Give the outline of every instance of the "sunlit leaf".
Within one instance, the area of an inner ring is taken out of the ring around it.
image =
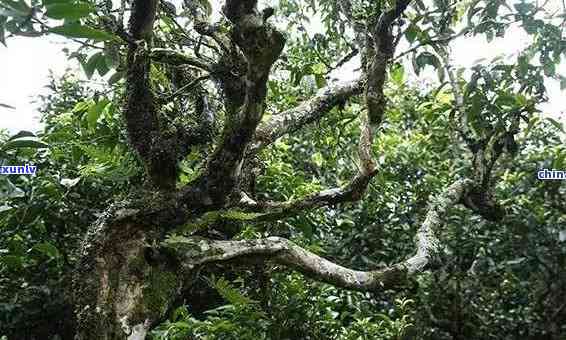
[[[87,112],[87,122],[90,129],[94,129],[96,125],[98,119],[102,113],[103,111],[109,103],[108,99],[103,99],[93,105],[91,105]]]
[[[56,19],[76,20],[87,16],[94,11],[94,9],[91,4],[85,3],[60,2],[52,4],[46,6],[47,10],[45,15],[51,18]]]
[[[50,32],[68,37],[75,38],[80,38],[91,39],[95,41],[106,41],[114,39],[114,35],[104,31],[85,26],[75,23],[66,24],[49,29]]]

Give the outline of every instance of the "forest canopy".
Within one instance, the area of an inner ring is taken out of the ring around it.
[[[81,68],[49,80],[49,93],[40,97],[41,131],[0,132],[0,166],[35,166],[36,174],[0,174],[0,339],[541,339],[560,340],[566,337],[566,190],[564,181],[539,179],[538,171],[566,170],[565,132],[559,113],[542,110],[552,83],[566,89],[566,76],[559,72],[566,53],[566,5],[563,1],[449,0],[282,0],[278,1],[232,0],[213,2],[206,0],[0,0],[0,41],[9,51],[12,38],[44,39],[54,35],[66,38],[65,54]],[[490,46],[521,36],[520,50],[462,66],[455,63],[456,43],[481,37]]]

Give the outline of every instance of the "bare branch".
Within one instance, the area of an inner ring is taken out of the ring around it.
[[[159,99],[166,102],[172,99],[181,94],[189,92],[191,90],[201,82],[205,80],[210,79],[211,75],[209,74],[205,74],[205,75],[198,77],[194,79],[190,82],[184,85],[172,93],[163,98]]]
[[[420,42],[416,45],[402,52],[395,56],[394,60],[397,60],[409,54],[414,52],[419,49],[426,46],[434,46],[438,44],[445,43],[445,44],[469,32],[469,29],[465,28],[458,33],[453,35],[448,36],[444,36],[440,38],[432,38],[426,41]]]
[[[193,237],[176,237],[166,240],[163,245],[168,250],[177,256],[186,270],[191,270],[198,266],[210,263],[246,258],[252,258],[272,261],[292,268],[317,280],[335,285],[343,288],[366,291],[374,291],[394,288],[403,284],[407,277],[438,264],[440,257],[439,242],[435,234],[441,227],[448,210],[460,202],[473,182],[469,180],[459,180],[450,186],[432,203],[425,219],[416,236],[416,254],[405,261],[382,269],[370,271],[360,271],[346,268],[321,257],[300,247],[287,239],[276,237],[271,237],[264,239],[237,241],[218,241]]]
[[[336,62],[335,66],[329,68],[326,72],[326,74],[328,74],[341,67],[348,62],[357,55],[359,54],[359,49],[353,47],[352,51]]]
[[[256,130],[255,143],[252,150],[258,150],[270,144],[279,138],[286,134],[295,132],[305,125],[316,121],[326,114],[333,108],[338,105],[345,102],[348,98],[361,93],[363,90],[364,80],[359,78],[342,84],[333,84],[319,90],[317,94],[312,98],[289,110],[274,115],[268,120],[260,124]]]
[[[253,220],[271,220],[288,216],[307,209],[312,209],[335,204],[356,201],[361,199],[371,179],[377,171],[373,168],[369,171],[361,170],[352,180],[349,184],[341,188],[336,188],[324,190],[308,196],[303,199],[284,202],[263,201],[257,202],[250,198],[244,192],[240,201],[240,207],[248,211],[260,212]]]

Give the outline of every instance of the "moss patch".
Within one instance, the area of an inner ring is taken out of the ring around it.
[[[143,301],[144,309],[148,311],[150,315],[157,317],[163,316],[167,309],[170,301],[175,295],[175,293],[178,287],[178,277],[174,272],[154,267],[150,269],[146,282],[147,282],[143,289]]]

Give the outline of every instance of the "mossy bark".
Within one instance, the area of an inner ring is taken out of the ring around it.
[[[182,281],[171,264],[166,261],[153,261],[148,251],[155,234],[148,228],[131,222],[110,222],[111,218],[105,215],[97,224],[92,227],[84,242],[80,264],[75,273],[74,288],[76,312],[78,324],[77,339],[144,339],[149,328],[164,317],[171,303],[176,297]]]

